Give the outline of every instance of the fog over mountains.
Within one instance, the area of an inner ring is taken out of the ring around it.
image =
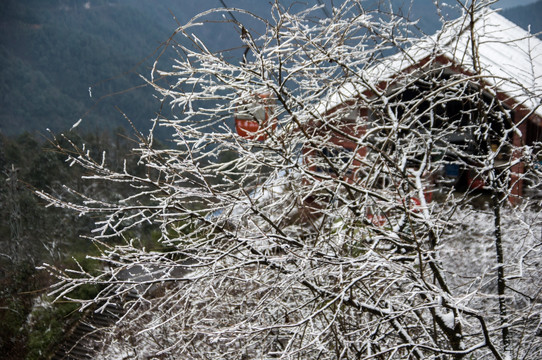
[[[7,135],[15,135],[26,131],[43,133],[47,127],[54,131],[65,131],[82,118],[81,131],[92,131],[128,125],[117,109],[124,112],[143,132],[149,127],[148,120],[152,118],[159,105],[138,74],[146,76],[160,46],[174,31],[178,22],[182,24],[199,12],[222,5],[219,0],[180,1],[176,0],[90,0],[85,2],[76,0],[3,0],[0,6],[0,132]],[[419,26],[427,35],[435,32],[440,26],[432,0],[416,0],[412,6],[408,0],[394,0],[394,9],[413,19],[420,19]],[[208,24],[198,29],[198,35],[215,50],[240,47],[239,36],[232,25],[231,32],[225,32],[223,24]],[[531,32],[541,31],[542,0],[530,5],[506,9],[503,14],[523,27],[531,26]],[[224,0],[229,6],[247,9],[262,16],[269,16],[269,1],[237,0]],[[284,7],[291,6],[293,11],[301,10],[305,4],[291,0],[283,0]],[[442,11],[450,17],[458,16],[450,6],[442,6]],[[378,0],[367,0],[367,8],[377,6]],[[331,0],[325,0],[326,11],[331,11]],[[165,61],[173,54],[165,54]],[[323,10],[321,16],[326,16]]]

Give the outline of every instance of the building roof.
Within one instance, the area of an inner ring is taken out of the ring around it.
[[[542,92],[542,41],[489,8],[478,13],[471,33],[469,18],[465,16],[445,25],[443,29],[434,35],[421,40],[411,47],[397,54],[383,59],[376,65],[366,69],[363,73],[364,81],[347,83],[320,103],[316,109],[321,113],[328,113],[338,106],[361,96],[371,90],[370,85],[377,87],[379,83],[389,81],[400,74],[408,72],[423,63],[435,59],[441,63],[443,58],[448,60],[450,66],[458,66],[463,73],[474,74],[473,51],[471,44],[471,34],[474,33],[479,55],[480,73],[488,85],[497,88],[498,92],[515,104],[534,111],[537,115],[542,116],[541,96]]]

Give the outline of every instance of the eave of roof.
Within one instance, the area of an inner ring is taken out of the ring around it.
[[[318,104],[317,111],[323,115],[344,104],[367,95],[382,87],[380,84],[390,82],[399,75],[408,73],[426,63],[440,59],[440,64],[461,69],[462,74],[475,74],[471,37],[473,33],[480,65],[480,74],[487,85],[503,96],[505,101],[519,107],[529,110],[542,117],[541,95],[542,91],[542,41],[489,8],[477,13],[472,31],[467,15],[446,25],[441,31],[434,35],[421,40],[411,47],[399,53],[383,59],[377,64],[362,71],[363,81],[358,80],[347,83]],[[449,59],[449,64],[443,64],[442,59]]]

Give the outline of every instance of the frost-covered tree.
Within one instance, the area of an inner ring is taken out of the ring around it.
[[[60,280],[51,292],[60,298],[86,283],[101,287],[96,299],[81,302],[82,309],[97,303],[99,312],[110,302],[124,305],[125,313],[103,336],[101,357],[225,359],[273,358],[326,359],[538,359],[542,354],[540,338],[541,245],[538,206],[523,190],[540,184],[540,137],[525,139],[525,131],[537,132],[541,91],[538,42],[488,9],[485,0],[462,4],[462,18],[443,22],[443,30],[434,36],[421,38],[414,33],[415,25],[390,12],[365,10],[363,1],[349,0],[334,8],[327,18],[321,18],[318,5],[295,15],[276,1],[269,21],[239,9],[218,9],[203,13],[178,28],[174,39],[178,57],[172,69],[161,69],[158,60],[148,80],[174,114],[170,117],[158,116],[149,135],[140,134],[137,153],[147,173],[110,170],[107,155],[95,160],[82,148],[65,149],[69,162],[86,168],[89,180],[124,184],[132,193],[113,202],[101,197],[67,201],[41,193],[52,205],[72,208],[83,216],[97,216],[96,227],[90,238],[101,250],[102,271],[91,274],[80,269],[65,272],[48,267]],[[243,61],[232,59],[228,52],[208,49],[192,32],[194,28],[216,17],[238,30],[243,44]],[[495,54],[484,54],[494,42],[520,49],[528,63],[516,63],[518,74],[514,78],[488,66],[484,57],[503,63]],[[146,249],[138,237],[142,225],[159,229],[159,250]],[[154,147],[153,130],[165,126],[173,133],[169,148]],[[499,42],[503,23],[518,39]],[[253,28],[238,22],[246,17]]]

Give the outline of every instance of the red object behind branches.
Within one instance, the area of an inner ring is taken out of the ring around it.
[[[276,118],[272,118],[272,108],[274,101],[269,94],[258,94],[253,97],[253,100],[242,103],[237,109],[234,115],[237,134],[246,139],[263,141],[268,137],[268,133],[260,130],[267,128],[269,121],[273,122],[270,130],[274,130],[276,127]]]

